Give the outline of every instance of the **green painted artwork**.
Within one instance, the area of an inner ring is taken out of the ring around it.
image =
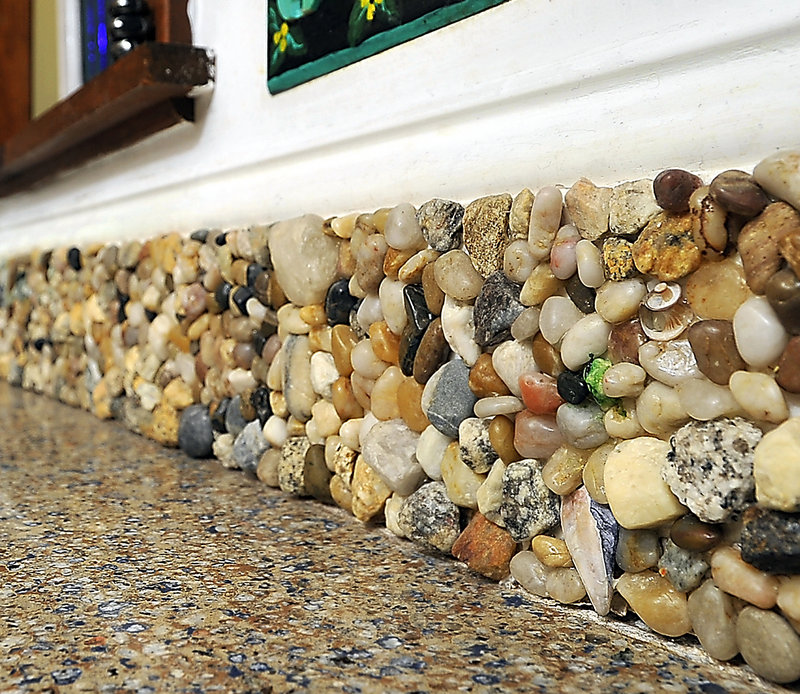
[[[268,24],[268,90],[275,94],[333,71],[506,1],[497,0],[267,0]]]

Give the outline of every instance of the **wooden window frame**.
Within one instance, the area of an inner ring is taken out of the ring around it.
[[[191,91],[214,82],[214,60],[207,50],[192,46],[191,30],[186,9],[187,0],[149,0],[156,24],[156,41],[139,46],[75,92],[35,119],[30,119],[31,97],[30,49],[31,45],[31,0],[0,0],[0,153],[0,197],[23,190],[59,172],[76,167],[96,157],[127,146],[177,123],[195,119]]]

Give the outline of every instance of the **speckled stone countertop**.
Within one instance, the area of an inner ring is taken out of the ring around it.
[[[358,692],[420,691],[707,692],[787,691],[755,677],[747,668],[717,665],[687,640],[669,644],[627,624],[605,622],[588,610],[560,609],[513,588],[502,588],[474,575],[454,561],[429,556],[377,527],[365,526],[338,509],[286,497],[239,472],[225,470],[215,461],[195,461],[83,412],[1,384],[0,399],[0,692],[248,692],[329,691]]]

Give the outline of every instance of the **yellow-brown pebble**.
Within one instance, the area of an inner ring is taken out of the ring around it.
[[[345,376],[349,376],[353,371],[350,356],[352,349],[359,340],[353,330],[349,326],[343,325],[337,325],[333,327],[331,335],[331,352],[334,358],[335,365],[340,375]]]
[[[573,565],[571,557],[565,541],[561,539],[545,535],[538,535],[532,539],[531,548],[541,563],[550,568],[558,568],[569,567]]]
[[[352,385],[348,377],[342,376],[333,383],[331,392],[332,396],[332,402],[340,418],[344,421],[359,418],[363,416],[363,409],[357,400],[353,392]]]
[[[492,364],[492,356],[487,353],[482,353],[470,370],[469,381],[469,386],[477,398],[482,398],[496,396],[507,395],[511,392],[495,370]]]
[[[376,357],[389,364],[398,365],[399,353],[400,337],[391,331],[385,321],[378,321],[371,325],[369,331],[369,336],[371,341],[372,349]]]
[[[514,435],[514,422],[501,414],[493,418],[489,426],[489,439],[492,446],[505,465],[522,458],[515,448],[513,443]]]
[[[702,260],[701,252],[695,243],[693,235],[693,218],[691,214],[675,215],[660,213],[648,224],[634,243],[632,249],[635,265],[640,272],[656,276],[659,280],[666,281],[676,280],[689,274],[699,267]]]
[[[406,377],[399,386],[397,392],[397,402],[400,416],[410,429],[420,433],[426,429],[430,423],[422,408],[421,401],[424,385],[418,383],[411,377]]]

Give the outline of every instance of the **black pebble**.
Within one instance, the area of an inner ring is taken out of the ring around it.
[[[252,344],[257,356],[261,357],[267,340],[263,335],[256,331],[253,335]]]
[[[226,433],[225,419],[228,406],[230,402],[230,398],[224,398],[219,404],[211,418],[211,422],[213,430],[222,434]]]
[[[69,249],[67,255],[67,259],[68,263],[75,271],[79,271],[82,266],[82,260],[80,251],[77,247],[73,247]]]
[[[226,244],[227,240],[227,234],[225,233],[220,233],[215,237],[214,241],[217,246],[222,246]]]
[[[118,323],[123,323],[127,318],[125,311],[126,304],[129,302],[129,296],[118,292],[119,307],[118,312],[117,319],[118,317]]]
[[[157,312],[147,309],[145,309],[145,314],[149,322],[152,322],[158,314]]]
[[[214,293],[214,297],[216,302],[220,308],[223,311],[229,308],[230,297],[232,286],[226,282],[222,282],[217,288]]]
[[[405,310],[408,318],[407,329],[414,333],[423,333],[432,320],[432,315],[426,304],[423,287],[419,284],[410,284],[403,287],[403,297]]]
[[[588,387],[580,374],[567,370],[559,374],[557,378],[557,390],[560,396],[568,403],[576,405],[581,403],[588,397],[589,393]]]
[[[200,229],[195,231],[190,235],[190,239],[201,243],[205,243],[209,234],[209,229]]]
[[[253,407],[260,422],[263,426],[272,414],[270,402],[270,392],[268,388],[261,386],[253,391],[250,397],[250,402]]]
[[[595,299],[596,293],[594,289],[586,286],[582,283],[577,273],[566,281],[566,290],[568,295],[575,305],[585,314],[592,314],[595,310]]]
[[[346,279],[342,279],[335,282],[330,286],[325,299],[325,310],[328,323],[331,326],[342,324],[349,324],[351,311],[357,306],[358,299],[350,294],[349,289],[349,281]]]
[[[252,263],[248,265],[246,276],[246,280],[247,286],[252,290],[258,278],[265,270],[262,266],[256,263]]]
[[[253,296],[252,292],[247,287],[238,287],[231,295],[233,302],[244,316],[249,315],[246,306],[247,301]]]

